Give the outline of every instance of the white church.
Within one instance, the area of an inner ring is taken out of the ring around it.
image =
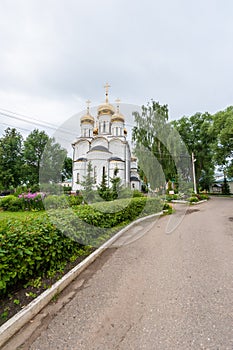
[[[129,144],[127,140],[127,131],[125,127],[125,119],[119,110],[119,104],[120,100],[116,100],[117,104],[116,111],[113,105],[109,104],[108,90],[110,86],[105,84],[106,94],[105,102],[98,107],[96,117],[91,115],[89,105],[91,101],[87,101],[87,111],[80,119],[81,135],[72,143],[73,151],[73,164],[72,187],[72,192],[82,190],[82,182],[86,179],[88,162],[92,162],[93,176],[95,183],[95,189],[101,182],[104,173],[106,175],[108,184],[110,187],[110,178],[114,177],[114,171],[117,167],[118,171],[117,177],[120,177],[122,186],[140,190],[141,184],[137,170],[137,159],[132,156]]]

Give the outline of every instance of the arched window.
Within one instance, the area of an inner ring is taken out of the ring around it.
[[[103,125],[103,132],[107,131],[106,130],[106,122],[104,120]]]
[[[76,182],[78,185],[80,182],[80,175],[81,174],[77,173],[77,177]]]

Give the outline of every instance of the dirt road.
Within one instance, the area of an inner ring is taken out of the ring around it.
[[[168,217],[164,217],[155,222],[146,234],[131,244],[109,250],[78,278],[79,288],[74,297],[52,318],[39,329],[20,349],[43,350],[51,349],[84,350],[138,349],[159,350],[194,349],[233,350],[233,199],[215,198],[194,207],[184,217],[181,224],[169,235],[165,233]]]

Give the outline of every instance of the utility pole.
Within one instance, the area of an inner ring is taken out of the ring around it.
[[[195,169],[195,165],[196,159],[194,158],[194,154],[192,151],[192,163],[193,177],[194,189],[194,193],[197,194],[196,180]]]

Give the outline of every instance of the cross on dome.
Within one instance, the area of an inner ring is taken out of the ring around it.
[[[91,101],[89,99],[86,101],[87,107],[87,114],[91,113],[90,112],[89,113]]]
[[[117,104],[117,114],[119,114],[119,105],[121,101],[118,97],[115,101]]]
[[[106,103],[108,103],[108,94],[110,85],[107,83],[106,83],[104,87],[106,91],[105,96],[106,94]]]

